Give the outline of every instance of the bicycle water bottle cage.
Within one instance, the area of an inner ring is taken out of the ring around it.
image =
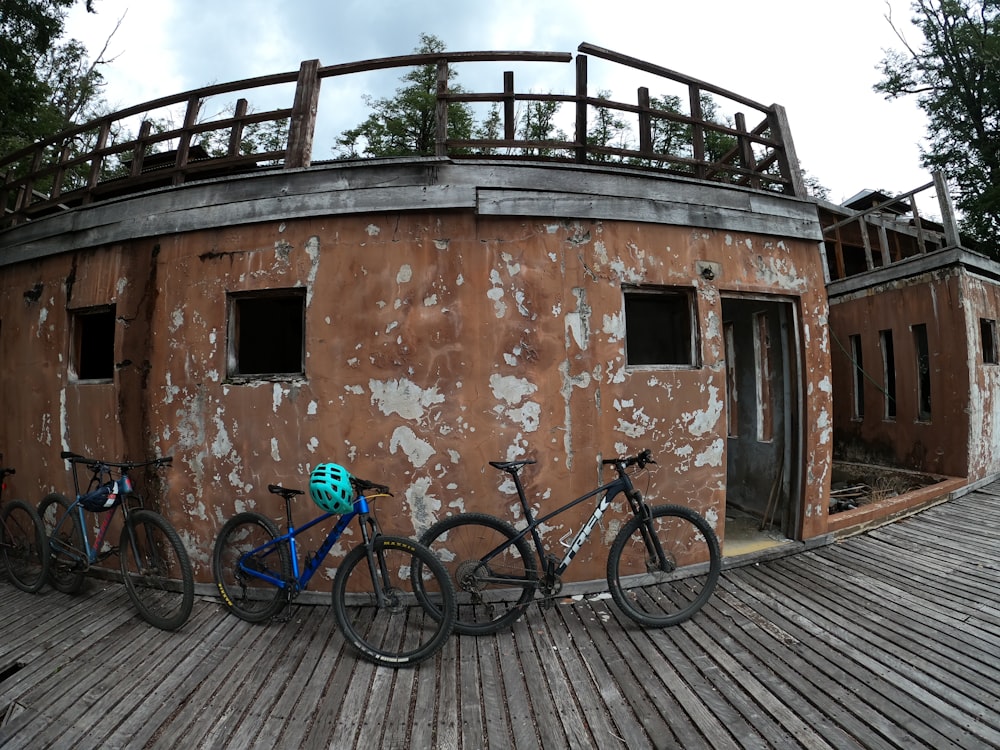
[[[85,509],[92,512],[99,512],[111,509],[121,502],[122,494],[119,490],[119,483],[115,481],[111,481],[100,486],[94,490],[80,497],[80,505]]]

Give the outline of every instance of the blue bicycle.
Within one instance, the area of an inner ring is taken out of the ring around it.
[[[309,494],[324,513],[300,527],[293,526],[291,500],[305,492],[270,484],[268,490],[284,499],[287,531],[281,534],[273,521],[258,512],[241,512],[230,519],[220,530],[213,548],[213,573],[223,601],[232,613],[252,623],[271,620],[304,589],[353,520],[358,519],[361,542],[349,552],[336,570],[332,590],[333,612],[344,638],[373,663],[396,668],[417,664],[435,654],[451,634],[456,616],[455,592],[446,569],[428,549],[411,539],[382,534],[371,501],[391,494],[386,486],[354,477],[337,464],[321,464],[311,473]],[[305,556],[305,565],[300,565],[297,536],[336,516],[341,515],[316,552]],[[414,593],[419,582],[420,600]]]

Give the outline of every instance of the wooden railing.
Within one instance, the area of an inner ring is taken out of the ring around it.
[[[449,73],[455,65],[479,61],[565,63],[575,60],[569,52],[448,52],[399,56],[322,67],[318,60],[304,61],[297,71],[209,86],[131,107],[64,131],[0,159],[0,230],[52,213],[155,187],[178,185],[192,180],[264,169],[309,167],[314,162],[314,143],[322,81],[382,69],[437,66],[434,156],[563,160],[579,163],[611,163],[798,196],[806,195],[783,107],[764,106],[736,94],[652,64],[585,43],[577,49],[574,94],[517,93],[512,72],[504,72],[502,91],[473,93],[448,90]],[[648,87],[639,88],[634,103],[593,96],[588,89],[588,54],[686,88],[689,114],[652,108]],[[529,140],[517,134],[517,103],[554,102],[575,108],[575,132],[570,140]],[[448,104],[455,102],[496,104],[501,115],[503,137],[456,140],[448,137]],[[635,119],[637,147],[588,143],[588,117],[599,107]],[[254,113],[248,104],[251,91],[294,86],[290,106]],[[757,122],[748,126],[745,112],[737,111],[728,125],[702,116],[704,94],[751,112]],[[652,143],[655,125],[678,124],[688,140],[681,150],[657,151]],[[238,95],[232,114],[201,120],[203,104],[210,97]],[[268,126],[281,134],[279,143],[245,138],[254,127]],[[167,128],[151,114],[183,108],[181,124]],[[711,155],[705,144],[712,133],[722,137],[726,153]],[[138,135],[131,135],[128,123],[139,120]],[[215,147],[211,153],[203,147],[209,138]]]
[[[826,251],[828,258],[828,281],[834,281],[865,273],[943,248],[960,246],[962,241],[954,208],[945,176],[939,172],[934,172],[932,181],[878,204],[835,221],[831,221],[821,212]],[[918,195],[933,188],[942,219],[931,220],[921,216],[916,199]],[[897,215],[901,209],[909,218]]]

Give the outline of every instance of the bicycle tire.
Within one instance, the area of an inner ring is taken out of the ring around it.
[[[238,566],[241,557],[246,553],[278,537],[278,529],[270,519],[255,512],[242,512],[232,517],[220,530],[213,547],[213,575],[223,602],[232,613],[244,620],[257,623],[269,620],[281,611],[288,602],[286,592],[277,586],[241,572]],[[287,542],[282,542],[264,554],[258,554],[244,562],[285,581],[291,580],[291,563]],[[277,554],[277,571],[272,567]]]
[[[0,512],[0,548],[9,579],[18,588],[28,593],[35,593],[40,590],[46,581],[49,558],[47,538],[38,513],[32,506],[21,500],[13,500],[6,504]]]
[[[194,586],[192,566],[186,550],[178,534],[171,524],[157,512],[146,509],[130,511],[124,524],[119,543],[119,559],[122,576],[128,595],[142,618],[156,627],[170,631],[179,629],[188,619],[193,608]]]
[[[349,552],[335,574],[332,590],[333,611],[341,632],[349,643],[367,659],[381,666],[396,668],[413,666],[431,657],[439,651],[452,632],[456,613],[455,593],[446,569],[430,550],[412,539],[379,535],[367,545],[359,545]],[[368,554],[370,548],[373,554],[380,590],[385,598],[383,606],[378,605]],[[431,616],[417,595],[417,580],[425,598],[432,595],[437,601],[437,616]]]
[[[683,506],[664,505],[650,508],[650,518],[633,517],[617,534],[610,549],[607,564],[607,581],[612,598],[624,614],[645,627],[665,627],[675,625],[692,617],[711,598],[721,570],[721,554],[718,540],[711,526],[701,515]],[[650,523],[667,559],[670,570],[657,570],[655,561],[648,555],[644,534]]]
[[[459,607],[454,632],[465,635],[484,635],[494,633],[512,624],[523,615],[527,605],[534,597],[538,581],[536,559],[532,548],[524,537],[519,537],[516,529],[506,521],[488,514],[464,513],[442,519],[426,530],[419,540],[441,560],[447,570],[455,588]],[[486,564],[480,560],[482,555],[502,544],[510,539],[510,546]],[[498,573],[509,576],[512,581],[490,583],[487,579]],[[425,606],[433,613],[433,602],[426,602]]]
[[[50,552],[48,568],[48,582],[58,591],[68,594],[78,593],[83,586],[87,566],[79,559],[65,550],[69,550],[82,557],[86,555],[83,533],[78,513],[66,497],[58,493],[51,493],[42,499],[38,507],[38,514],[42,521]],[[68,515],[59,527],[57,540],[55,536],[56,526],[66,513]],[[58,541],[58,546],[53,546],[53,540]]]

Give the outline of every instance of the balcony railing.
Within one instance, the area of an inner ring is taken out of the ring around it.
[[[707,83],[637,59],[584,43],[576,54],[555,52],[448,52],[406,55],[322,67],[317,59],[303,62],[297,71],[214,85],[136,105],[62,132],[0,159],[0,230],[59,211],[157,187],[177,185],[194,180],[271,169],[292,169],[312,166],[315,160],[314,142],[320,110],[322,84],[350,89],[348,77],[379,70],[432,65],[437,69],[434,148],[431,156],[457,158],[503,158],[612,164],[806,197],[784,109],[778,105],[766,106]],[[448,90],[449,73],[473,62],[566,64],[575,61],[575,91],[571,94],[517,92],[513,72],[504,71],[502,90],[476,93]],[[633,103],[596,96],[588,87],[588,55],[652,77],[654,81],[686,91],[687,113],[654,108],[648,87],[639,87]],[[518,133],[517,107],[550,101],[571,109],[574,135],[568,139],[531,140]],[[448,110],[452,102],[495,106],[501,117],[495,138],[450,139]],[[588,125],[598,108],[634,122],[635,143],[588,143]],[[250,94],[267,89],[286,97],[287,106],[260,112],[250,110]],[[206,99],[237,96],[232,112],[202,120]],[[724,124],[702,113],[706,95],[715,103],[738,109]],[[668,125],[685,140],[667,150],[656,148],[655,133]],[[149,114],[182,109],[180,124],[169,127]],[[280,138],[248,139],[246,134],[266,126]],[[211,153],[202,145],[210,139],[216,146]],[[138,121],[137,136],[128,127]]]

